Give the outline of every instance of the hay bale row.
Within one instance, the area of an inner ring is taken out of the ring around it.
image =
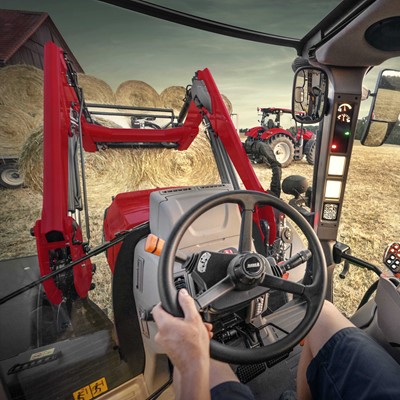
[[[216,183],[220,180],[217,169],[208,140],[204,132],[200,132],[188,150],[184,151],[161,149],[109,149],[86,155],[86,167],[88,191],[92,196],[100,195],[110,197],[118,193],[152,187],[160,187],[180,185],[195,185]],[[43,164],[43,127],[38,127],[26,142],[20,156],[20,169],[27,186],[36,191],[42,192]]]
[[[183,152],[163,149],[145,149],[109,150],[86,155],[87,172],[93,183],[88,185],[89,192],[109,193],[113,194],[124,191],[147,187],[157,187],[177,185],[193,185],[218,182],[218,173],[205,135],[202,131],[188,150]],[[20,167],[27,185],[37,191],[42,192],[43,146],[43,72],[34,67],[21,65],[7,67],[0,70],[0,102],[1,106],[0,137],[3,148],[0,148],[1,154],[20,154]],[[185,88],[181,86],[172,86],[167,88],[159,95],[156,90],[144,82],[132,80],[121,83],[115,93],[107,83],[91,75],[78,74],[78,83],[83,89],[86,102],[90,103],[109,104],[118,103],[122,105],[150,107],[165,107],[180,111],[185,95]],[[129,117],[111,116],[94,116],[94,120],[99,124],[110,127],[130,127]],[[224,97],[227,107],[230,102]]]

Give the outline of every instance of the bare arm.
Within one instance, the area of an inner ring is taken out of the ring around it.
[[[178,299],[184,313],[184,318],[176,318],[168,313],[158,304],[153,310],[153,316],[158,328],[155,340],[166,353],[177,370],[180,378],[175,384],[176,399],[206,400],[210,399],[209,385],[210,359],[209,349],[211,334],[211,325],[204,324],[196,308],[193,300],[185,289],[179,290]]]

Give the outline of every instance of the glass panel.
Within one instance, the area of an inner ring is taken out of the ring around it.
[[[299,2],[296,0],[287,0],[283,8],[281,1],[274,0],[261,2],[256,0],[244,1],[216,1],[208,0],[200,2],[193,0],[155,0],[151,2],[156,4],[190,14],[231,25],[287,37],[301,38],[316,25],[341,2],[338,0],[315,0]]]

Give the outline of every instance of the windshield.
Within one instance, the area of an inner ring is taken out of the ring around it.
[[[0,373],[13,399],[38,399],[71,398],[81,400],[94,398],[141,374],[145,357],[144,350],[134,354],[135,363],[122,359],[115,327],[113,278],[115,261],[120,244],[92,257],[93,281],[87,298],[82,299],[71,289],[74,279],[70,269],[54,279],[64,290],[60,303],[52,304],[40,283],[39,256],[57,266],[58,258],[71,256],[56,251],[39,255],[33,229],[36,221],[42,218],[43,194],[43,73],[43,50],[29,52],[29,59],[24,58],[24,52],[51,37],[77,60],[82,70],[78,75],[86,102],[103,104],[91,122],[119,128],[140,128],[154,130],[171,127],[171,120],[150,116],[147,121],[130,115],[107,115],[107,113],[127,113],[123,106],[153,107],[151,114],[160,114],[157,108],[167,108],[176,123],[188,87],[197,71],[207,68],[211,71],[235,127],[234,135],[244,144],[249,131],[267,123],[270,119],[291,137],[277,144],[277,152],[291,150],[288,166],[282,169],[282,180],[292,174],[306,177],[311,187],[317,166],[315,159],[316,138],[321,126],[296,126],[290,114],[259,114],[257,109],[271,107],[290,109],[293,78],[292,64],[297,55],[295,48],[266,45],[205,32],[115,7],[100,1],[2,0],[0,6],[6,10],[29,11],[31,19],[38,18],[24,38],[34,31],[35,35],[22,50],[3,60],[6,68],[0,68],[0,115],[1,159],[0,218],[0,299],[36,281],[38,284],[0,305]],[[144,206],[132,199],[150,198],[148,190],[161,190],[165,187],[221,184],[220,165],[226,162],[223,157],[211,151],[210,134],[205,132],[200,118],[201,132],[186,151],[168,148],[170,143],[161,142],[161,148],[144,147],[139,148],[111,149],[104,143],[85,154],[90,224],[74,215],[83,229],[83,242],[90,236],[89,248],[94,249],[110,240],[104,221],[136,223],[136,211],[142,218]],[[381,148],[367,149],[360,145],[361,127],[369,108],[368,101],[362,102],[345,200],[339,240],[350,245],[354,254],[380,266],[384,245],[398,238],[397,207],[399,129],[397,124],[395,137]],[[336,0],[286,1],[213,1],[155,0],[154,3],[212,20],[282,36],[301,39],[341,2]],[[344,283],[341,279],[334,289],[339,308],[350,316],[362,295],[372,282],[370,277],[355,273]],[[264,160],[257,158],[250,166],[265,189],[269,191],[272,172]],[[147,322],[123,326],[124,331],[136,344],[148,339]],[[373,68],[365,77],[364,84],[372,91],[379,68]],[[151,394],[141,381],[137,381],[138,398],[146,398]],[[399,67],[399,58],[394,58],[378,67]],[[135,259],[135,279],[143,273],[140,260]],[[133,283],[133,277],[122,274],[120,284]],[[111,204],[118,204],[126,214],[113,213]],[[13,76],[7,72],[8,65],[21,69]],[[129,303],[124,311],[134,315],[135,304]],[[288,202],[293,196],[282,193],[282,199]],[[61,186],[55,185],[54,193],[63,192]],[[7,83],[10,97],[3,99]],[[157,293],[157,283],[154,279],[153,292]],[[373,207],[365,204],[374,198]],[[16,99],[11,96],[27,93]]]
[[[175,0],[171,1],[161,0],[156,0],[152,3],[159,5],[197,16],[240,27],[276,35],[301,39],[331,11],[342,1],[338,0],[325,0],[321,1],[315,0],[300,2],[293,0],[285,1],[285,7],[282,7],[282,2],[276,0],[272,1],[262,2],[256,0],[246,1],[232,1],[226,0],[217,2],[212,0],[199,2],[194,0]]]

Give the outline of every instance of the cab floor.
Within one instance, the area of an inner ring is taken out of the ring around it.
[[[246,384],[252,391],[257,400],[278,400],[282,393],[287,390],[296,390],[296,380],[297,368],[302,348],[303,347],[297,346],[290,354],[288,358],[271,368],[265,369],[267,370]]]

